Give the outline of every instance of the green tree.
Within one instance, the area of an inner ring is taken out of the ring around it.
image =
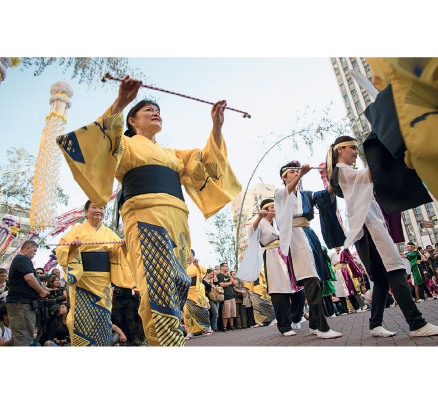
[[[71,78],[79,77],[79,83],[85,83],[90,89],[94,84],[94,89],[99,84],[102,76],[108,71],[114,76],[119,77],[129,76],[141,80],[145,83],[150,79],[146,76],[137,68],[131,68],[129,65],[129,59],[120,57],[22,57],[20,66],[22,71],[29,68],[34,68],[34,76],[39,76],[49,67],[54,64],[64,66],[63,72],[71,71]]]
[[[24,209],[29,209],[31,205],[31,201],[33,190],[34,179],[36,168],[36,158],[27,151],[23,147],[19,148],[11,147],[7,152],[8,163],[5,165],[0,165],[0,175],[1,201],[6,204],[14,204]],[[68,197],[62,188],[58,186],[57,193],[57,202],[64,205],[68,204]]]

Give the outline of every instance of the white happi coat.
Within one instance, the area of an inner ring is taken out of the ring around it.
[[[287,186],[283,189],[277,189],[275,193],[275,200],[274,204],[276,213],[276,217],[279,223],[280,231],[280,248],[283,255],[287,256],[290,248],[291,253],[293,269],[295,275],[296,281],[314,277],[319,278],[312,249],[303,228],[292,226],[294,217],[303,217],[303,211],[301,193],[298,191],[296,196],[294,192],[288,193]]]
[[[345,250],[364,236],[363,225],[366,225],[368,230],[385,267],[386,271],[391,271],[405,268],[405,265],[389,233],[381,210],[378,204],[373,198],[373,185],[369,177],[367,169],[356,170],[349,166],[343,163],[336,163],[339,170],[338,181],[343,193],[346,204],[346,239],[344,245]]]
[[[279,232],[274,218],[272,227],[266,219],[262,219],[255,231],[252,224],[248,231],[248,247],[237,274],[237,278],[247,281],[255,281],[259,275],[263,262],[263,254],[265,249],[261,247],[260,243],[265,246],[271,242],[279,239]],[[268,293],[294,293],[291,283],[286,263],[279,254],[277,248],[266,250],[266,262],[265,273],[267,277],[268,289]]]

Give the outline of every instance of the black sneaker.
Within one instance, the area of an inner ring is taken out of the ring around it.
[[[232,325],[229,330],[232,331],[236,330],[235,329],[234,325],[233,327]]]
[[[223,328],[222,331],[223,332],[229,331],[229,329],[225,328]]]

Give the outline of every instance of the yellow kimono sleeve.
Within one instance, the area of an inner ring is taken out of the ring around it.
[[[405,162],[408,167],[415,170],[430,192],[438,199],[438,182],[435,177],[438,170],[438,137],[435,132],[438,125],[438,88],[437,84],[438,70],[438,58],[423,58],[366,58],[372,69],[375,86],[382,91],[387,85],[391,85],[396,110],[402,135],[407,149],[405,153]]]
[[[202,212],[205,218],[209,218],[230,202],[235,199],[242,189],[241,185],[234,173],[227,158],[227,150],[223,137],[220,149],[218,149],[212,132],[203,151],[198,150],[185,151],[175,150],[175,152],[183,161],[185,172],[181,179],[181,183],[185,186],[187,193]]]
[[[119,253],[115,257],[111,259],[111,282],[118,287],[133,289],[135,288],[135,284],[133,275],[130,267],[130,263],[129,254],[126,258],[122,248],[119,248]]]
[[[77,251],[73,256],[68,257],[70,246],[56,246],[56,255],[58,262],[61,266],[66,276],[67,282],[69,285],[73,285],[79,281],[82,277],[83,273],[83,268],[81,255],[79,249]],[[61,238],[60,243],[68,243],[76,239],[76,226],[64,236]]]
[[[119,113],[111,116],[107,116],[111,113],[109,109],[103,116],[96,121],[90,124],[72,132],[62,136],[58,136],[56,140],[58,145],[61,149],[76,181],[85,193],[94,204],[100,208],[107,204],[111,196],[115,174],[124,150],[123,139],[123,115]]]
[[[254,292],[254,282],[252,281],[244,281],[244,287],[250,292]]]

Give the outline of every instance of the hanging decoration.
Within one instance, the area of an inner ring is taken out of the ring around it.
[[[48,273],[58,265],[58,263],[56,255],[56,249],[53,249],[49,257],[49,259],[47,263],[45,264],[43,268],[45,273]]]
[[[36,241],[35,240],[39,235],[40,234],[36,231],[30,231],[26,236],[19,244],[15,251],[10,255],[6,258],[4,262],[0,263],[0,268],[4,268],[8,270],[10,265],[11,264],[13,259],[17,256],[20,251],[23,244],[27,241],[32,240]]]
[[[67,114],[68,109],[72,106],[70,98],[73,96],[73,91],[70,85],[64,82],[60,81],[52,85],[50,89],[51,97],[49,101],[51,105],[51,109],[50,113],[46,118],[47,122],[42,134],[39,151],[34,182],[34,190],[31,202],[30,222],[33,229],[40,230],[56,225],[56,205],[59,173],[59,169],[61,160],[61,152],[56,143],[56,137],[64,134]]]
[[[0,259],[2,259],[10,245],[12,241],[17,235],[20,228],[20,224],[10,217],[3,217],[3,223],[0,229]]]

